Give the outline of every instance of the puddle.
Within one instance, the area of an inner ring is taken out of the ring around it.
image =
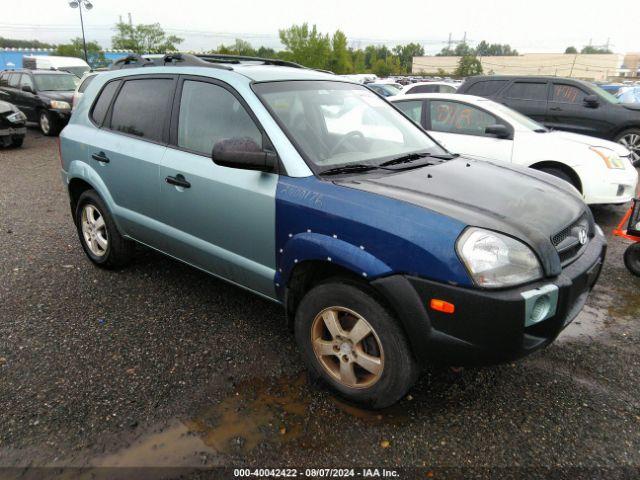
[[[609,316],[606,310],[601,307],[595,307],[586,305],[583,309],[568,327],[558,336],[558,341],[572,340],[577,339],[589,340],[598,335],[602,334],[606,326],[606,322]]]
[[[262,446],[272,447],[292,443],[296,448],[313,449],[316,442],[331,443],[330,432],[323,432],[327,425],[342,422],[360,422],[363,426],[404,422],[408,417],[406,406],[397,405],[386,410],[374,411],[362,409],[335,398],[308,384],[306,373],[296,376],[267,381],[258,378],[238,385],[233,394],[193,417],[179,421],[175,420],[160,430],[151,431],[126,448],[97,460],[91,465],[128,467],[139,466],[173,466],[192,467],[215,464],[219,456],[226,454],[244,454]]]

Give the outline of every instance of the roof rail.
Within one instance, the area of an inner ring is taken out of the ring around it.
[[[224,63],[239,64],[243,62],[260,62],[265,65],[284,66],[288,67],[305,69],[308,68],[294,62],[277,59],[249,56],[209,53],[207,54],[196,54],[195,56],[208,62],[217,63]]]
[[[163,55],[147,55],[131,54],[117,60],[109,67],[109,70],[158,66],[197,66],[222,69],[227,70],[232,70],[232,66],[214,64],[191,54],[179,53],[171,53]]]

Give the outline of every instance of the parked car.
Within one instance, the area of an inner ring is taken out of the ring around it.
[[[84,74],[74,92],[72,99],[72,112],[75,108],[75,107],[79,101],[87,87],[100,72],[96,71],[92,71]]]
[[[405,86],[401,93],[403,95],[410,95],[424,93],[455,93],[457,89],[456,85],[446,82],[437,82],[419,82]]]
[[[0,100],[0,146],[7,147],[11,146],[18,147],[22,146],[26,133],[26,117],[14,104]]]
[[[506,105],[526,115],[550,128],[569,131],[614,141],[622,144],[632,152],[632,160],[636,165],[640,165],[640,104],[623,104],[613,96],[591,83],[571,78],[514,76],[477,76],[468,78],[457,91],[461,93],[486,97]]]
[[[79,79],[75,75],[65,72],[44,70],[11,70],[0,72],[0,98],[16,105],[26,116],[28,121],[38,123],[43,134],[48,135],[57,135],[66,124],[71,114],[71,105],[74,92]]]
[[[440,143],[452,152],[486,159],[512,163],[546,172],[568,182],[576,188],[587,204],[619,204],[629,202],[635,195],[639,175],[630,160],[630,152],[620,144],[592,137],[561,131],[553,131],[510,108],[482,97],[454,94],[422,94],[414,96],[388,97],[398,108],[428,131]]]
[[[372,83],[367,83],[366,86],[373,91],[383,97],[388,97],[400,94],[401,89],[396,86],[392,84]]]
[[[618,100],[622,103],[633,103],[640,104],[640,87],[624,87],[617,96]]]
[[[90,66],[82,59],[75,57],[49,56],[33,55],[31,56],[23,56],[23,68],[34,70],[57,70],[71,73],[79,78],[85,73],[91,70]]]
[[[134,241],[141,243],[282,305],[308,367],[343,396],[368,406],[383,407],[400,399],[416,379],[420,366],[430,362],[452,365],[483,364],[510,361],[550,344],[582,308],[597,279],[605,252],[605,238],[576,189],[549,175],[529,169],[452,156],[390,104],[364,86],[313,70],[247,62],[211,63],[184,55],[185,65],[112,71],[97,76],[86,90],[60,140],[62,175],[82,248],[93,263],[104,268],[122,267],[132,257]],[[347,132],[325,128],[342,116],[356,119]],[[366,132],[395,131],[393,140]],[[110,289],[108,276],[99,288]],[[350,113],[363,108],[362,116]]]

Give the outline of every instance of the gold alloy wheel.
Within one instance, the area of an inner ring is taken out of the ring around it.
[[[380,379],[384,366],[384,355],[381,343],[376,333],[369,323],[360,315],[350,309],[334,306],[322,310],[313,321],[311,329],[311,340],[314,352],[320,363],[330,376],[345,386],[358,389],[370,387]]]

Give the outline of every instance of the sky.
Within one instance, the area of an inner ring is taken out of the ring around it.
[[[180,48],[184,50],[209,50],[223,43],[233,43],[235,38],[243,38],[256,46],[279,47],[278,30],[297,23],[316,24],[321,32],[330,33],[340,28],[347,36],[352,47],[363,47],[369,44],[386,44],[391,46],[412,41],[424,45],[427,54],[437,53],[447,42],[450,32],[454,40],[461,40],[465,34],[471,46],[483,39],[493,43],[508,43],[521,52],[560,52],[570,45],[580,48],[586,44],[603,45],[609,41],[611,50],[620,53],[640,51],[640,11],[635,5],[639,0],[616,0],[610,9],[605,8],[606,2],[599,0],[527,0],[404,0],[399,2],[367,0],[231,0],[223,2],[216,0],[91,0],[95,7],[84,15],[87,40],[97,40],[104,48],[109,48],[114,25],[121,15],[126,21],[128,12],[132,15],[133,23],[160,23],[167,32],[185,38]],[[35,39],[51,43],[63,43],[80,34],[78,10],[70,8],[67,0],[0,0],[3,7],[0,19],[0,37]]]

